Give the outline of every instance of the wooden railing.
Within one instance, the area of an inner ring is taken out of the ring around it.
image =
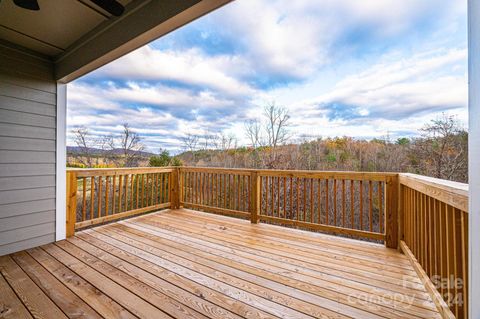
[[[251,219],[254,223],[260,221],[311,229],[331,233],[385,241],[389,247],[397,247],[398,236],[396,227],[398,190],[397,173],[325,172],[265,170],[199,168],[180,168],[180,203],[183,207],[219,213]]]
[[[188,208],[250,219],[252,223],[265,222],[286,226],[309,229],[363,239],[383,241],[387,247],[401,249],[409,259],[426,286],[444,317],[467,318],[468,266],[468,185],[408,174],[383,173],[295,171],[180,167],[176,168],[77,169],[67,170],[67,236],[72,236],[77,229],[163,208]]]
[[[388,217],[396,216],[396,191],[391,192],[396,186],[396,174],[379,173],[336,172],[285,171],[259,171],[261,204],[259,212],[259,220],[302,227],[330,233],[386,241],[388,232],[390,239],[389,246],[396,247],[396,240],[392,240],[392,230],[387,227],[393,223],[385,220],[387,212],[391,213]]]
[[[176,203],[175,190],[177,180],[176,176],[177,170],[170,168],[131,168],[121,169],[72,169],[67,171],[67,236],[72,236],[77,229],[134,215],[163,208],[172,207],[172,202]]]
[[[250,218],[252,209],[251,198],[252,170],[230,169],[200,168],[180,168],[180,205],[186,208],[197,209],[245,218]]]
[[[403,251],[410,259],[431,294],[437,306],[445,318],[467,318],[468,284],[468,185],[410,174],[400,174],[399,178],[401,191],[400,201],[402,216],[400,227],[401,237],[400,246]]]

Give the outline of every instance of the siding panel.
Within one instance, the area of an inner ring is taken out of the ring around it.
[[[5,123],[17,124],[31,126],[51,128],[55,128],[55,117],[27,113],[9,110],[0,109],[0,122]]]
[[[48,222],[55,222],[55,216],[54,211],[44,211],[46,212],[41,212],[11,217],[0,219],[0,232],[8,230],[12,230],[19,226],[24,227],[31,226]]]
[[[34,237],[21,241],[7,244],[0,245],[0,256],[8,254],[14,252],[23,250],[42,245],[50,243],[55,241],[55,234],[51,233],[46,235]]]
[[[0,47],[0,255],[37,246],[54,241],[55,237],[55,166],[56,110],[56,84],[53,78],[53,67],[51,62],[22,52],[18,49],[11,49],[2,43]]]
[[[42,91],[28,88],[4,82],[0,82],[0,95],[8,96],[26,100],[48,104],[55,105],[56,101],[56,95],[52,93]]]
[[[42,163],[40,164],[49,163],[55,163],[55,152],[44,152],[38,151],[34,152],[24,151],[16,151],[0,150],[0,164],[25,163]],[[1,181],[0,183],[0,190],[1,188]],[[1,125],[0,127],[0,133],[1,131]]]
[[[0,150],[9,150],[32,151],[50,151],[55,152],[55,140],[47,140],[28,138],[4,137],[0,136]]]
[[[47,199],[45,200],[40,200],[36,201],[24,202],[9,204],[0,205],[0,218],[23,215],[24,214],[29,214],[33,212],[38,212],[50,210],[55,210],[55,199]]]
[[[0,123],[0,135],[6,137],[17,137],[39,139],[48,139],[53,140],[55,139],[56,133],[54,128],[47,128],[14,124]]]
[[[48,187],[55,187],[55,176],[52,175],[48,176],[37,176],[15,177],[10,177],[0,178],[0,191],[11,190],[19,190],[31,188]]]
[[[24,100],[6,96],[0,96],[0,108],[4,109],[20,111],[35,114],[51,116],[55,116],[56,114],[55,106],[53,105]]]
[[[55,187],[45,187],[43,188],[35,188],[19,190],[0,191],[0,202],[7,204],[22,202],[29,201],[47,199],[55,199]]]
[[[51,175],[55,175],[55,164],[0,164],[0,177],[5,177],[26,176]]]

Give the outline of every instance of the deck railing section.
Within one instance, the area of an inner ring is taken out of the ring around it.
[[[419,274],[425,278],[425,284],[433,296],[438,308],[442,310],[444,317],[451,318],[467,318],[468,268],[468,185],[410,174],[400,174],[399,178],[401,191],[400,203],[403,218],[400,225],[402,236],[400,245],[405,254],[410,257]]]
[[[391,196],[389,179],[394,178],[395,174],[380,173],[332,172],[286,171],[265,170],[259,172],[261,196],[261,205],[259,213],[259,220],[296,226],[331,233],[385,241],[386,212],[391,208]]]
[[[120,168],[118,169],[72,169],[67,171],[67,236],[73,235],[74,231],[85,227],[138,214],[171,206],[174,169],[168,168]]]
[[[180,205],[186,208],[201,210],[246,218],[250,218],[251,204],[251,190],[252,172],[248,170],[222,169],[198,168],[180,168]]]

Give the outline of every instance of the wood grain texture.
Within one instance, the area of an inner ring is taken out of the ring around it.
[[[246,220],[182,209],[159,212],[78,232],[67,240],[0,258],[0,288],[9,299],[9,306],[27,319],[39,300],[47,300],[48,311],[61,311],[59,318],[66,315],[71,318],[81,317],[128,318],[135,316],[145,318],[330,318],[440,318],[439,312],[409,259],[397,251],[377,244],[264,224],[254,224]],[[18,285],[28,285],[28,294],[14,285],[18,278],[24,278]],[[16,290],[22,291],[24,298],[19,298]],[[274,203],[278,209],[278,198]]]

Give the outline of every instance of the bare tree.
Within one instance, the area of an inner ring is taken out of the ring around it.
[[[246,134],[247,137],[250,141],[252,147],[255,148],[259,147],[262,143],[261,130],[261,124],[259,120],[257,119],[252,119],[250,120],[245,122],[245,126]]]
[[[452,116],[448,116],[444,114],[442,116],[432,121],[421,129],[423,133],[422,139],[418,140],[416,144],[420,154],[421,159],[420,164],[424,166],[422,169],[429,175],[433,175],[434,177],[452,180],[459,180],[466,179],[466,175],[468,162],[467,149],[468,141],[467,143],[468,135],[457,119]]]
[[[267,137],[267,145],[272,148],[270,159],[269,167],[274,168],[276,164],[277,158],[277,147],[281,145],[286,143],[290,137],[288,130],[290,116],[285,108],[278,106],[274,102],[264,107],[264,115],[266,119],[265,129]]]
[[[129,167],[133,167],[138,165],[138,161],[141,156],[141,153],[145,148],[144,144],[141,141],[141,137],[134,131],[130,128],[128,123],[124,123],[122,132],[117,136],[112,136],[108,139],[107,143],[109,147],[109,156],[118,166]]]
[[[190,151],[192,155],[192,159],[194,163],[196,159],[196,157],[195,151],[197,150],[197,146],[199,142],[199,136],[195,134],[189,133],[185,134],[181,139],[183,144],[184,151]]]
[[[93,161],[94,157],[93,151],[96,145],[95,140],[91,137],[87,128],[85,127],[81,127],[71,130],[74,135],[74,142],[77,148],[74,152],[71,152],[71,155],[79,162],[87,167],[93,167],[94,165]]]
[[[271,103],[264,108],[264,114],[267,119],[265,126],[267,136],[268,146],[275,148],[278,146],[287,142],[290,137],[288,130],[290,116],[285,108],[278,106],[274,103]]]

